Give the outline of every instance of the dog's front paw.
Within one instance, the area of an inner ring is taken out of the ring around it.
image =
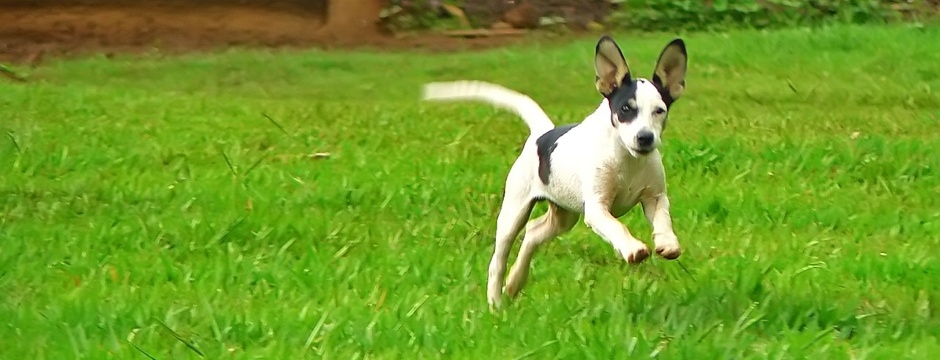
[[[489,307],[491,311],[499,310],[502,306],[502,286],[498,285],[496,286],[490,286],[487,293],[487,298]]]
[[[655,237],[655,250],[658,255],[668,260],[672,260],[678,258],[681,254],[681,248],[675,235],[663,235]]]
[[[488,301],[489,309],[491,312],[495,312],[501,309],[502,307],[502,303],[501,294],[493,296],[494,295],[488,295]]]
[[[627,262],[631,264],[635,264],[640,263],[644,261],[648,258],[650,254],[649,250],[646,245],[639,241],[634,241],[636,242],[629,247],[618,249],[621,255]]]

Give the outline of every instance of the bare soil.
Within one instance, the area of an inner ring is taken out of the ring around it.
[[[435,51],[481,48],[506,44],[521,40],[513,37],[458,39],[432,34],[400,38],[377,31],[362,32],[362,28],[344,30],[331,27],[329,32],[318,31],[325,25],[326,1],[302,1],[263,2],[264,5],[222,0],[197,2],[104,0],[91,1],[23,0],[0,0],[0,62],[35,63],[51,56],[69,56],[92,53],[109,54],[157,50],[167,53],[206,51],[233,46],[253,47],[334,48],[364,47],[393,50],[417,49]]]

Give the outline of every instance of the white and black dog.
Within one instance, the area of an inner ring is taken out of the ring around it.
[[[479,81],[463,81],[428,83],[423,88],[425,100],[479,100],[513,111],[525,121],[532,132],[508,173],[503,200],[497,221],[494,253],[489,265],[487,294],[490,307],[500,307],[507,260],[514,240],[525,224],[526,230],[523,242],[504,289],[510,298],[515,298],[527,279],[532,256],[540,245],[572,229],[583,213],[585,222],[593,231],[613,246],[628,263],[640,263],[651,254],[647,246],[632,235],[618,219],[639,203],[652,227],[656,253],[666,259],[677,259],[682,251],[672,226],[663,164],[658,149],[670,106],[683,94],[687,65],[687,52],[682,38],[668,43],[660,54],[651,80],[633,77],[619,46],[610,36],[602,36],[595,47],[596,88],[604,97],[598,108],[581,122],[556,127],[537,103],[529,97],[501,86]],[[548,201],[547,214],[526,223],[536,201]]]

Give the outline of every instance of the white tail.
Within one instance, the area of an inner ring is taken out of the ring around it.
[[[425,84],[423,88],[423,100],[451,101],[458,100],[478,100],[514,112],[523,119],[533,134],[542,134],[555,127],[552,121],[540,106],[530,97],[502,86],[481,81],[455,81],[451,82],[435,82]]]

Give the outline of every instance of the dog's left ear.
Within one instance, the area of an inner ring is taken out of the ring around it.
[[[671,41],[662,51],[657,62],[652,80],[660,89],[664,90],[664,95],[668,95],[670,99],[664,99],[669,103],[679,98],[682,94],[684,90],[687,66],[687,54],[684,42],[680,37]]]

